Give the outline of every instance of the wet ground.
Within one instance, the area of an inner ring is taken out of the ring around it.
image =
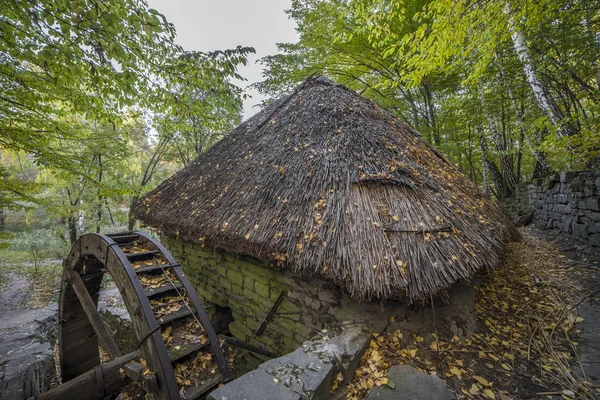
[[[23,275],[18,274],[14,272],[2,272],[5,274],[3,279],[5,283],[0,291],[0,328],[9,323],[12,319],[25,311],[28,311],[24,304],[25,302],[29,286],[28,279]]]

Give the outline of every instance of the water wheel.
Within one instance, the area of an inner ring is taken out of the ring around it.
[[[45,399],[60,398],[103,398],[118,391],[125,383],[123,371],[156,399],[195,399],[231,377],[225,354],[207,315],[190,282],[172,256],[157,240],[138,232],[129,232],[112,235],[90,234],[82,236],[72,248],[65,262],[59,305],[59,363],[63,384],[40,396]],[[129,313],[139,349],[131,353],[122,355],[110,332],[102,322],[97,310],[100,287],[105,273],[109,273],[120,293]],[[101,363],[99,345],[108,355],[109,361]]]

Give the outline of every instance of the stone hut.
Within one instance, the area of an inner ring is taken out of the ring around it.
[[[389,299],[416,302],[443,293],[457,281],[469,281],[477,271],[498,265],[506,242],[519,236],[496,204],[486,198],[453,164],[402,121],[351,90],[323,78],[309,79],[290,93],[240,125],[192,163],[143,197],[133,209],[140,221],[160,231],[163,242],[180,261],[208,310],[230,309],[234,318],[228,329],[232,335],[248,343],[282,353],[289,352],[318,331],[335,323],[335,316],[342,307],[358,300]],[[280,303],[262,330],[261,325],[278,299]]]

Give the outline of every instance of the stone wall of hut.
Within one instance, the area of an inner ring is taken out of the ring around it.
[[[563,172],[551,176],[545,179],[538,179],[519,186],[514,197],[503,202],[503,208],[514,220],[533,211],[533,221],[538,228],[545,229],[553,229],[558,230],[565,234],[586,242],[591,245],[600,247],[600,170],[595,171],[585,171]]]
[[[237,255],[167,236],[162,236],[161,241],[181,264],[187,276],[193,284],[201,300],[209,315],[215,314],[219,309],[227,308],[231,310],[234,321],[229,324],[230,335],[250,344],[281,355],[289,353],[314,336],[317,331],[335,325],[334,315],[341,307],[343,293],[337,286],[319,279],[308,279],[288,273],[273,265],[269,265],[253,258]],[[282,292],[286,294],[277,311],[260,337],[256,333]],[[267,359],[244,351],[245,369],[254,369]]]

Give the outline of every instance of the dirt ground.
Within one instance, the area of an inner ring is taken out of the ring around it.
[[[365,399],[372,387],[388,384],[386,373],[390,365],[409,364],[424,372],[444,378],[457,399],[521,399],[540,398],[591,399],[600,398],[600,385],[598,370],[600,363],[600,324],[598,265],[600,261],[600,251],[530,228],[524,228],[522,242],[510,244],[505,265],[481,275],[469,286],[454,287],[447,302],[401,309],[392,319],[385,333],[376,337],[364,356],[355,378],[348,386],[342,387],[344,378],[340,375],[332,398],[354,400]],[[586,319],[578,314],[584,305],[592,308]]]

